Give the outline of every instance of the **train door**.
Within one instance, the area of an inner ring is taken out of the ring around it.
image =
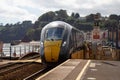
[[[68,58],[71,58],[71,55],[74,49],[74,39],[73,32],[70,33],[69,42],[69,51]]]
[[[73,48],[71,56],[72,59],[77,59],[78,55],[76,50],[77,46],[77,41],[76,37],[77,39],[77,34],[75,30],[72,30],[72,44],[73,42],[72,50]]]

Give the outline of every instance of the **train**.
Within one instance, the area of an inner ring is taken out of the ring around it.
[[[72,58],[72,54],[73,54],[78,50],[83,50],[84,48],[84,36],[83,31],[80,30],[76,28],[65,22],[61,21],[54,21],[47,24],[47,25],[43,27],[41,31],[40,46],[40,54],[42,62],[43,63],[47,64],[52,63],[57,63],[62,62],[68,59]]]

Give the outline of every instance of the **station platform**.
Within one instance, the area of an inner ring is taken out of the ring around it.
[[[0,61],[0,65],[2,65],[10,63],[23,62],[36,62],[41,63],[41,59],[33,59],[29,60],[2,60]]]
[[[118,61],[114,61],[98,60],[90,60],[74,59],[70,59],[66,61],[53,69],[43,75],[36,79],[37,80],[119,80],[120,78],[120,62]]]

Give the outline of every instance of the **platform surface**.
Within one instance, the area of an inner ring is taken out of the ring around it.
[[[88,60],[74,59],[70,59],[68,60],[56,67],[50,71],[46,73],[42,76],[41,76],[37,79],[35,80],[120,80],[120,62],[118,61],[112,61],[96,60]]]
[[[93,62],[92,60],[88,67],[87,72],[86,70],[84,77],[83,75],[83,79],[80,80],[120,80],[120,62],[118,61],[102,61],[104,60],[98,61],[94,60]]]
[[[5,64],[10,63],[23,62],[36,62],[41,63],[41,59],[32,59],[30,60],[2,60],[0,61],[0,65],[4,65]]]

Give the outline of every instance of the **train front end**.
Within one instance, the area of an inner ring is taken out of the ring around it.
[[[56,61],[56,64],[59,60],[61,49],[62,41],[63,43],[64,28],[63,26],[59,25],[58,24],[53,22],[52,24],[49,24],[45,26],[42,30],[41,36],[40,47],[40,51],[41,59],[43,63],[55,63]]]

